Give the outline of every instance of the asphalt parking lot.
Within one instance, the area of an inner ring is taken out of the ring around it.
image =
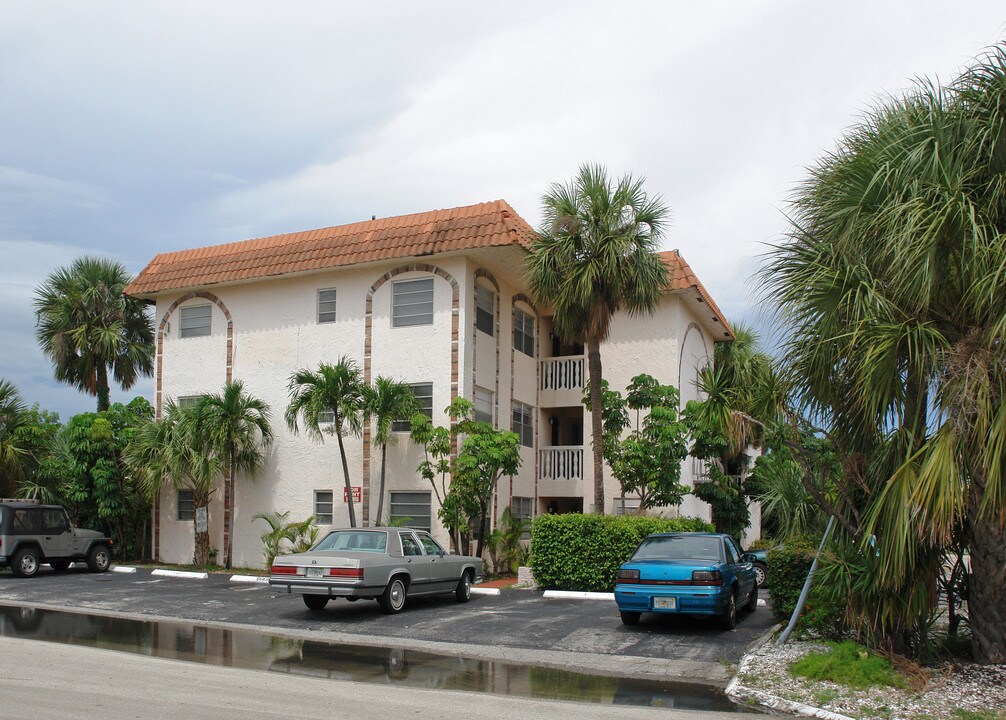
[[[45,566],[35,578],[16,579],[7,571],[0,572],[0,604],[69,610],[124,617],[181,620],[210,625],[234,625],[281,635],[386,647],[405,647],[463,656],[505,660],[623,676],[649,676],[724,686],[746,649],[773,625],[768,606],[760,606],[753,614],[741,613],[738,627],[726,632],[707,619],[646,615],[637,627],[622,626],[613,601],[545,599],[540,591],[508,589],[497,596],[474,595],[468,604],[457,604],[451,596],[413,600],[400,615],[384,615],[372,601],[332,601],[324,611],[308,611],[299,596],[279,593],[263,584],[233,583],[228,575],[212,575],[207,579],[160,577],[142,568],[136,574],[118,573],[92,574],[79,567],[57,575]]]

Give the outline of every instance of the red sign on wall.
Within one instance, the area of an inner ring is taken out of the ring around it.
[[[354,502],[358,503],[362,501],[362,495],[361,486],[351,486],[353,498]],[[348,496],[348,489],[344,487],[343,489],[344,499],[344,503],[349,503]]]

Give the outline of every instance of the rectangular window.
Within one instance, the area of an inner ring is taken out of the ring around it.
[[[318,425],[332,425],[335,421],[335,416],[334,411],[330,410],[325,410],[318,413]]]
[[[533,447],[533,420],[532,415],[533,409],[529,406],[516,400],[513,404],[513,410],[512,431],[521,436],[521,444],[526,447]]]
[[[431,531],[431,494],[427,492],[390,492],[390,516],[392,522],[403,522],[407,527]]]
[[[475,296],[476,311],[475,324],[476,328],[486,334],[492,336],[494,335],[494,323],[495,293],[490,289],[481,285],[477,285]]]
[[[177,494],[177,520],[182,521],[193,521],[195,516],[194,513],[194,502],[192,490],[179,490]]]
[[[513,336],[514,348],[530,357],[534,357],[534,334],[535,322],[532,316],[515,307],[513,317],[514,321]]]
[[[421,383],[409,385],[413,394],[417,401],[418,407],[417,411],[422,413],[432,420],[433,418],[433,387],[432,383]],[[392,430],[396,432],[408,432],[410,429],[410,419],[406,418],[393,421]]]
[[[212,306],[208,305],[190,306],[181,308],[180,315],[180,337],[184,338],[189,337],[194,337],[207,336],[211,334],[211,328]]]
[[[179,396],[176,401],[176,405],[180,408],[189,408],[195,406],[198,401],[205,396],[199,395],[191,395],[187,396]]]
[[[331,525],[333,522],[333,491],[329,490],[314,490],[314,512],[315,524],[320,525]]]
[[[317,321],[319,324],[336,322],[336,289],[323,289],[318,291],[317,296]]]
[[[493,423],[494,393],[490,390],[479,386],[475,386],[474,391],[474,420],[491,424]]]
[[[529,497],[515,497],[511,498],[511,515],[516,520],[530,521],[532,517],[532,505],[533,499]]]
[[[434,295],[433,278],[425,278],[415,280],[393,282],[392,322],[393,327],[402,327],[432,324]]]
[[[614,515],[631,515],[636,513],[640,505],[640,498],[632,498],[623,497],[614,499]]]

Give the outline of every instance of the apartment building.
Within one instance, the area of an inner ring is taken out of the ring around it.
[[[159,416],[169,398],[183,403],[202,394],[220,392],[225,381],[242,379],[247,391],[271,405],[275,438],[258,478],[238,477],[235,504],[234,563],[251,566],[262,564],[260,535],[267,527],[253,515],[288,510],[292,520],[313,515],[321,527],[349,524],[338,445],[333,435],[321,443],[290,431],[283,420],[291,373],[348,355],[359,364],[368,382],[381,375],[408,383],[435,424],[445,422],[444,408],[459,395],[474,402],[477,417],[521,435],[522,468],[516,476],[501,480],[492,512],[494,520],[508,504],[518,516],[594,510],[588,414],[580,401],[587,371],[583,347],[564,345],[552,332],[551,308],[537,306],[528,294],[523,264],[535,231],[504,201],[408,215],[157,255],[126,290],[156,305],[155,406]],[[602,347],[605,379],[621,390],[633,376],[643,371],[680,389],[683,404],[696,396],[695,373],[712,360],[714,343],[733,337],[715,303],[679,253],[663,253],[671,286],[652,317],[615,316],[610,338]],[[404,422],[389,447],[385,508],[447,541],[430,487],[416,470],[424,450],[411,441]],[[168,562],[189,562],[192,554],[192,505],[187,493],[165,489],[156,502],[153,544],[157,556]],[[381,458],[368,429],[346,443],[359,523],[373,523]],[[605,492],[607,513],[630,512],[639,504],[608,477]],[[208,512],[212,544],[223,547],[223,491],[214,495]],[[666,508],[666,513],[709,517],[708,506],[689,495],[680,508]],[[683,482],[692,482],[696,468],[690,460],[683,464]]]

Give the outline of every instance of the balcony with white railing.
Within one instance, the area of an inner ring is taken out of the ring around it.
[[[539,362],[539,403],[541,407],[567,407],[580,405],[585,381],[585,361],[582,355],[575,356],[561,356],[544,359]]]
[[[584,446],[547,446],[539,449],[539,494],[544,495],[578,495],[581,491],[581,482],[584,476]]]

